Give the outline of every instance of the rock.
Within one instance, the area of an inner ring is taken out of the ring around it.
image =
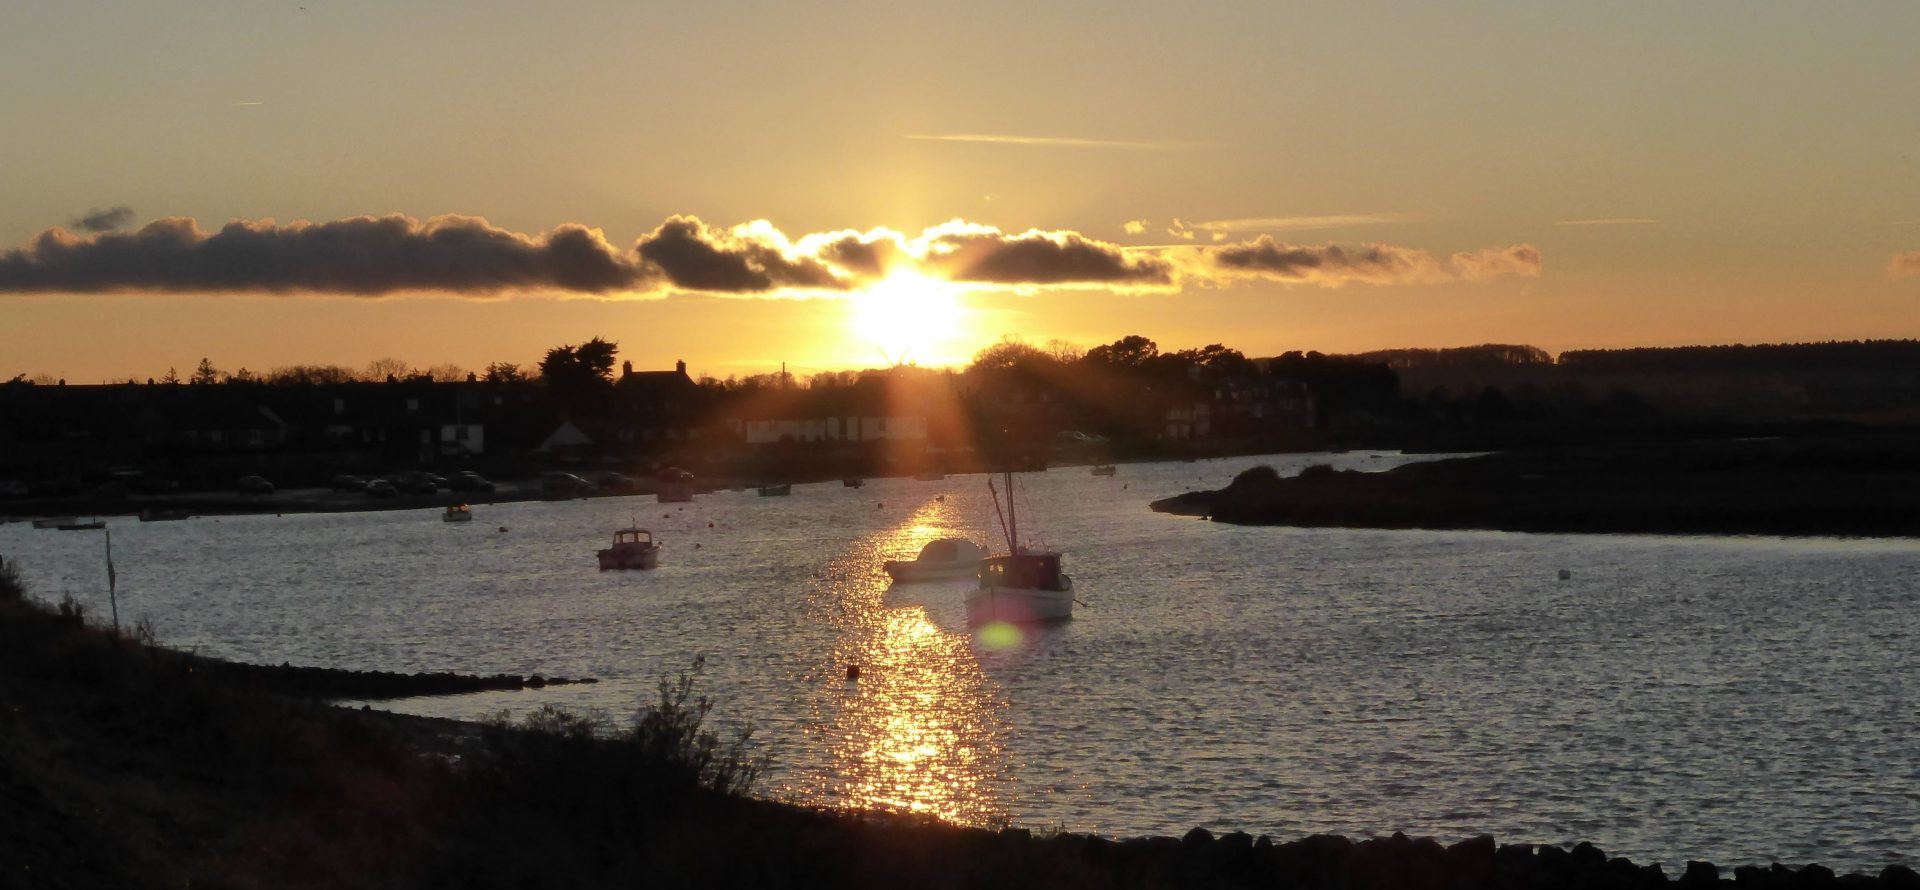
[[[1203,827],[1196,827],[1187,833],[1182,839],[1182,843],[1189,848],[1196,848],[1205,846],[1213,841],[1213,834]]]
[[[1737,885],[1744,887],[1758,887],[1765,886],[1771,883],[1769,873],[1763,868],[1752,865],[1737,866],[1733,871],[1733,878]]]
[[[1031,840],[1031,832],[1028,828],[1014,827],[1008,827],[1000,830],[999,837],[1004,840],[1010,840],[1023,843]]]
[[[1719,868],[1711,863],[1694,860],[1687,862],[1683,875],[1679,882],[1684,886],[1705,888],[1713,886],[1718,882]]]
[[[1252,836],[1242,831],[1235,831],[1222,836],[1218,839],[1219,845],[1231,851],[1250,851],[1253,847],[1254,841]]]
[[[1910,868],[1904,865],[1895,864],[1888,866],[1881,871],[1879,879],[1883,886],[1889,890],[1920,890],[1920,875]]]
[[[1836,882],[1834,873],[1830,869],[1818,864],[1807,864],[1795,872],[1796,880],[1795,885],[1802,888],[1825,888],[1834,886]]]
[[[1576,866],[1583,869],[1598,869],[1606,864],[1607,858],[1603,850],[1591,843],[1583,841],[1575,846],[1570,853],[1570,857]]]

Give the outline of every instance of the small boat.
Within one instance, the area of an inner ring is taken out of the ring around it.
[[[941,481],[945,479],[945,474],[937,471],[930,471],[915,474],[912,478],[918,481]]]
[[[96,519],[88,522],[72,521],[54,526],[58,530],[66,531],[85,530],[98,530],[106,528],[106,523]]]
[[[150,508],[142,510],[139,516],[141,522],[175,521],[188,519],[193,516],[189,511],[177,509],[172,510]]]
[[[465,504],[447,506],[442,516],[443,522],[470,522],[473,517],[470,507]]]
[[[932,541],[923,546],[914,560],[889,560],[884,563],[884,569],[895,582],[906,583],[974,577],[978,573],[981,561],[987,554],[986,550],[973,542],[965,539],[945,538]]]
[[[1095,465],[1091,469],[1091,475],[1111,477],[1116,475],[1117,468],[1111,464]]]
[[[864,487],[864,479],[860,478],[847,478],[842,480],[843,487],[856,489]]]
[[[1061,621],[1071,618],[1075,600],[1072,579],[1061,570],[1063,554],[1057,551],[1037,551],[1026,548],[1019,542],[1012,473],[1007,471],[1005,478],[1008,491],[1006,515],[1003,522],[1009,546],[1008,554],[988,557],[981,562],[978,587],[966,597],[968,623],[976,625],[994,622],[1027,623]],[[989,480],[997,511],[1000,498]]]
[[[54,517],[33,520],[33,527],[37,529],[43,529],[58,528],[65,525],[74,523],[78,521],[76,517]]]
[[[651,569],[657,566],[662,545],[655,541],[650,531],[637,528],[628,528],[616,532],[611,547],[597,551],[599,567],[603,571],[615,569]]]
[[[784,484],[762,486],[757,489],[758,495],[762,497],[785,497],[791,494],[791,483],[782,483]]]

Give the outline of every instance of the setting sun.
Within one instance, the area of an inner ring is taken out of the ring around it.
[[[936,364],[962,360],[968,355],[967,311],[961,302],[957,285],[911,272],[897,271],[851,297],[850,326],[853,351],[870,353],[875,349],[891,363],[908,362]]]

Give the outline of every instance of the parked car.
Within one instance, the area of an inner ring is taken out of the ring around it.
[[[473,471],[462,471],[449,478],[448,484],[451,490],[461,492],[481,492],[490,493],[496,490],[496,485]]]
[[[398,490],[405,493],[426,494],[432,494],[438,491],[440,486],[434,482],[430,474],[417,471],[408,471],[391,475],[385,478]]]
[[[275,491],[275,486],[264,477],[256,475],[249,475],[239,479],[236,485],[237,490],[242,494],[265,495],[272,495]]]
[[[394,498],[400,495],[399,489],[386,479],[374,479],[365,484],[364,491],[369,497],[380,498]]]
[[[637,481],[632,477],[618,472],[608,471],[597,474],[594,479],[595,485],[599,490],[609,492],[631,493],[637,489]]]
[[[576,475],[563,472],[552,472],[544,475],[542,479],[542,490],[549,494],[563,494],[577,496],[591,493],[595,488],[593,484]]]
[[[368,482],[361,477],[352,475],[342,474],[333,477],[330,484],[333,491],[348,492],[365,492]]]

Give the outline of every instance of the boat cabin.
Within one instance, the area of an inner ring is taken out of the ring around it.
[[[625,529],[616,532],[613,543],[614,547],[640,545],[649,546],[653,545],[653,539],[650,531],[642,529]]]
[[[1061,571],[1061,554],[1054,552],[1025,552],[989,557],[982,562],[979,575],[981,587],[991,587],[1059,591],[1067,589],[1065,578]]]

